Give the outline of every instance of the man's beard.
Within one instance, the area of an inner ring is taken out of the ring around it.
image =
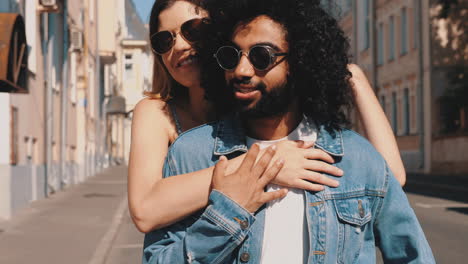
[[[234,99],[236,102],[236,110],[243,118],[254,119],[279,116],[284,114],[288,111],[290,106],[293,101],[294,95],[293,87],[290,87],[289,82],[285,81],[284,83],[272,88],[270,91],[266,91],[265,83],[260,83],[256,86],[256,90],[260,91],[261,95],[260,99],[252,108],[248,108],[248,106],[252,101],[245,101]],[[233,81],[228,85],[233,93],[235,90]]]

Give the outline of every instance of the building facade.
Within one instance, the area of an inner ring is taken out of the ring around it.
[[[466,111],[468,96],[464,89],[466,83],[467,56],[468,52],[466,34],[467,24],[466,13],[468,12],[466,0],[461,1],[425,0],[412,1],[406,0],[342,0],[338,1],[325,1],[327,8],[339,18],[340,25],[350,40],[353,62],[361,66],[371,82],[393,128],[407,171],[412,172],[439,173],[468,173],[468,153],[463,150],[468,149],[468,135]]]
[[[131,1],[65,0],[48,1],[36,0],[2,0],[0,4],[0,87],[0,218],[8,219],[18,210],[26,206],[32,201],[46,197],[71,185],[85,180],[113,162],[112,155],[124,162],[127,150],[125,146],[125,127],[129,121],[127,117],[132,107],[124,102],[123,109],[119,109],[119,96],[130,98],[126,101],[131,104],[140,97],[131,93],[143,94],[136,87],[145,90],[149,80],[144,64],[149,62],[144,32],[147,28],[140,22],[137,27],[129,25],[125,17],[136,17],[136,11]],[[136,69],[132,78],[121,77],[126,69],[126,54],[131,54],[136,58],[132,66]]]
[[[152,71],[151,53],[148,42],[148,28],[137,14],[134,3],[130,0],[117,1],[109,0],[100,0],[99,4],[100,20],[99,27],[103,33],[100,39],[101,72],[103,72],[102,84],[104,88],[104,104],[107,112],[105,115],[107,135],[105,137],[105,141],[109,149],[109,160],[114,163],[127,163],[130,147],[131,122],[132,112],[137,102],[143,98],[143,92],[150,89],[150,83]],[[109,7],[119,11],[109,15]]]

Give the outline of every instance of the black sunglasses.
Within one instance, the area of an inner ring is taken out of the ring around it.
[[[205,18],[197,18],[186,21],[182,24],[180,29],[180,33],[183,38],[189,43],[193,43],[200,40],[203,31],[209,23],[209,19]],[[151,46],[154,52],[161,55],[167,52],[174,46],[177,34],[167,30],[155,33],[150,36]]]
[[[277,57],[282,56],[288,55],[288,53],[281,52],[281,53],[276,52],[275,49],[269,46],[261,45],[255,45],[245,54],[254,68],[260,71],[264,71],[270,68],[276,61]],[[225,70],[231,71],[235,69],[239,63],[240,59],[244,52],[232,46],[221,46],[214,55],[220,67]]]

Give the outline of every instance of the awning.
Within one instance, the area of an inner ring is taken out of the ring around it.
[[[122,114],[126,114],[126,101],[124,97],[118,96],[111,96],[108,101],[106,105],[106,113],[110,115]]]
[[[0,13],[0,88],[0,92],[10,92],[23,93],[27,92],[27,46],[24,21],[22,15],[15,13]]]

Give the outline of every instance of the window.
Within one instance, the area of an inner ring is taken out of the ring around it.
[[[132,79],[133,79],[133,58],[132,54],[125,54],[124,63],[124,76],[125,80]]]
[[[392,126],[394,133],[397,133],[398,127],[398,118],[397,113],[398,115],[397,106],[397,96],[396,92],[392,92]]]
[[[400,37],[401,43],[401,50],[400,54],[402,55],[406,54],[408,50],[407,43],[407,38],[408,34],[407,27],[407,10],[405,7],[401,9],[401,39]]]
[[[394,60],[395,56],[395,42],[394,38],[395,36],[394,32],[395,28],[394,21],[394,17],[392,16],[390,17],[389,28],[389,55],[388,59],[391,61]]]
[[[2,12],[6,13],[14,11],[12,9],[12,7],[10,1],[1,1],[0,4],[0,12]]]
[[[420,25],[418,15],[418,5],[416,1],[413,4],[413,36],[414,34],[413,48],[416,49],[418,45],[419,37],[418,38],[419,33],[418,33],[420,29]]]
[[[88,78],[88,89],[94,92],[91,92],[88,96],[89,103],[88,106],[89,112],[92,118],[96,117],[95,112],[95,108],[96,100],[95,95],[96,97],[95,89],[96,85],[95,80],[95,72],[94,65],[90,64],[89,63]]]
[[[404,135],[408,135],[410,130],[410,114],[409,95],[409,89],[407,88],[404,89],[403,100],[403,133]]]
[[[18,108],[14,107],[11,107],[11,146],[10,161],[11,165],[17,165],[18,161],[18,152],[19,148],[18,143],[19,136],[18,121],[19,121],[18,116]]]
[[[76,88],[77,82],[77,74],[76,67],[77,69],[76,56],[77,56],[76,52],[72,52],[70,56],[70,78],[69,82],[70,92],[69,97],[70,95],[70,102],[71,100],[72,104],[76,104],[77,100],[77,86]]]
[[[378,65],[383,65],[384,63],[384,41],[383,37],[384,37],[383,27],[383,23],[380,23],[378,27]]]
[[[364,11],[364,34],[365,32],[364,39],[364,49],[368,49],[370,46],[370,5],[370,1],[368,0],[364,0],[364,7],[363,5]]]
[[[380,103],[384,112],[386,112],[386,100],[385,95],[382,95],[380,99]]]
[[[416,115],[417,115],[417,102],[415,94],[412,94],[410,97],[410,104],[409,102],[410,108],[410,126],[411,124],[410,131],[412,133],[417,133],[418,128],[419,124],[418,125],[419,119]]]

